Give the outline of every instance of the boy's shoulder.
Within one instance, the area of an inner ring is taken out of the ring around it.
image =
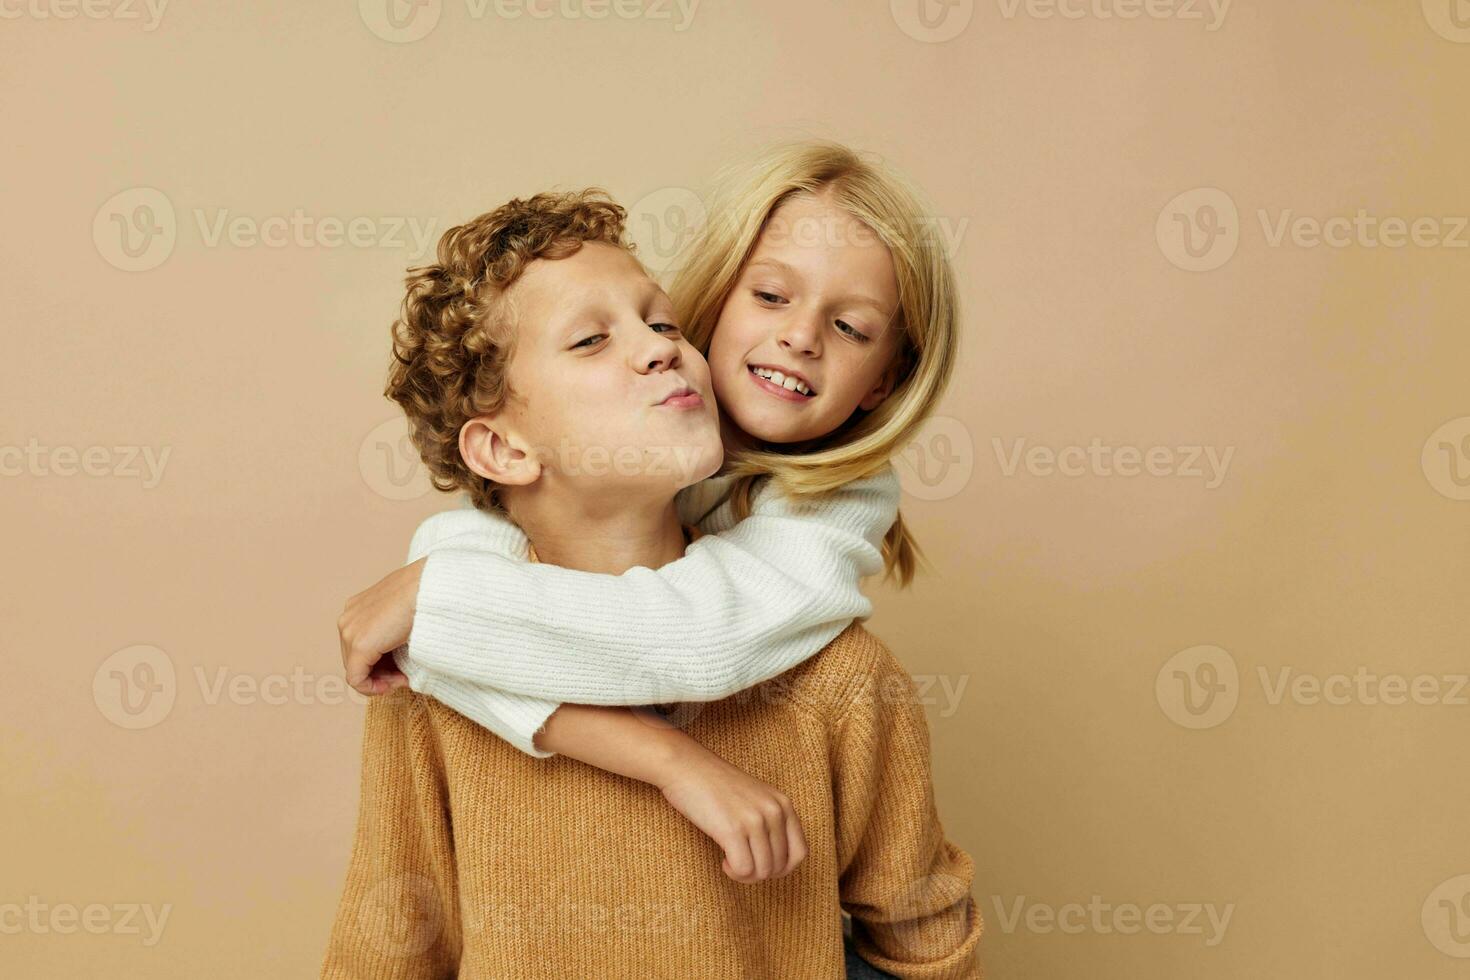
[[[911,699],[913,682],[907,670],[900,664],[884,641],[859,623],[854,622],[842,631],[819,652],[790,670],[764,683],[776,687],[796,708],[819,716],[826,722],[839,724],[854,705],[873,697],[900,701]]]

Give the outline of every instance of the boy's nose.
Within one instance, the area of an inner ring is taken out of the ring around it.
[[[650,340],[645,347],[640,350],[638,362],[642,371],[646,373],[678,367],[681,362],[680,346],[667,336],[650,332]]]

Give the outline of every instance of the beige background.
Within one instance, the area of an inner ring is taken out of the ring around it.
[[[876,152],[910,174],[934,200],[936,228],[953,235],[967,316],[961,369],[938,422],[906,455],[907,514],[935,567],[909,594],[878,589],[872,626],[930,686],[936,785],[948,832],[974,855],[992,977],[1458,977],[1470,970],[1470,877],[1465,766],[1470,463],[1467,369],[1470,4],[1445,1],[1234,3],[1220,22],[1206,4],[1078,0],[1069,18],[1005,0],[917,8],[914,3],[704,2],[686,24],[676,6],[632,5],[594,22],[595,0],[568,0],[547,19],[435,0],[394,37],[380,5],[170,3],[156,22],[141,3],[4,0],[0,33],[4,159],[0,292],[6,356],[0,490],[5,545],[0,973],[11,977],[314,976],[339,893],[355,815],[361,706],[342,697],[334,625],[342,600],[397,563],[416,522],[448,501],[421,491],[380,388],[403,267],[419,257],[393,219],[432,222],[433,234],[516,193],[601,182],[630,206],[652,262],[698,209],[692,194],[725,157],[773,137],[824,134]],[[1027,450],[1089,446],[1156,448],[1154,472],[1125,477],[1091,461],[1067,476]],[[365,219],[356,246],[305,230],[272,248],[249,236],[298,211],[313,221]],[[1400,248],[1380,224],[1316,246],[1305,225],[1359,212],[1419,228]],[[1151,906],[1162,933],[1119,934],[1113,908],[1077,918],[1067,903]],[[1220,479],[1193,475],[1181,446],[1232,454]],[[170,910],[157,940],[127,905]],[[1231,911],[1223,938],[1189,902]],[[1327,682],[1332,705],[1280,679]]]

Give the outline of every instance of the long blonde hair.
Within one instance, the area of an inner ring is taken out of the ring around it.
[[[842,145],[822,140],[776,145],[721,172],[710,195],[706,223],[683,257],[669,290],[689,341],[706,354],[720,313],[771,214],[793,194],[819,193],[873,230],[890,250],[898,282],[899,306],[894,325],[902,330],[895,384],[887,398],[872,411],[856,410],[853,418],[815,444],[804,444],[800,453],[783,452],[777,447],[728,451],[723,474],[738,476],[732,496],[737,518],[748,515],[754,482],[769,476],[779,490],[796,499],[821,495],[881,470],[908,443],[935,408],[954,370],[958,337],[958,299],[952,265],[917,192],[898,174]],[[896,576],[901,587],[911,583],[921,551],[900,515],[884,539],[885,579]]]

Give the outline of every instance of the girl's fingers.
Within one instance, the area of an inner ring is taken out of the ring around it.
[[[788,865],[784,873],[790,873],[807,857],[808,850],[801,824],[793,809],[789,811],[785,826],[788,846],[787,851],[789,858]]]
[[[771,876],[778,877],[782,875],[788,870],[788,834],[786,828],[788,821],[784,811],[768,821],[766,837],[770,844],[772,857]]]
[[[724,845],[725,857],[724,868],[725,874],[735,880],[742,880],[748,878],[753,872],[755,868],[755,862],[747,840],[743,835],[735,835],[731,839],[729,844]]]
[[[755,866],[752,881],[762,881],[769,877],[771,872],[772,862],[770,838],[766,833],[763,824],[760,829],[748,835]]]

